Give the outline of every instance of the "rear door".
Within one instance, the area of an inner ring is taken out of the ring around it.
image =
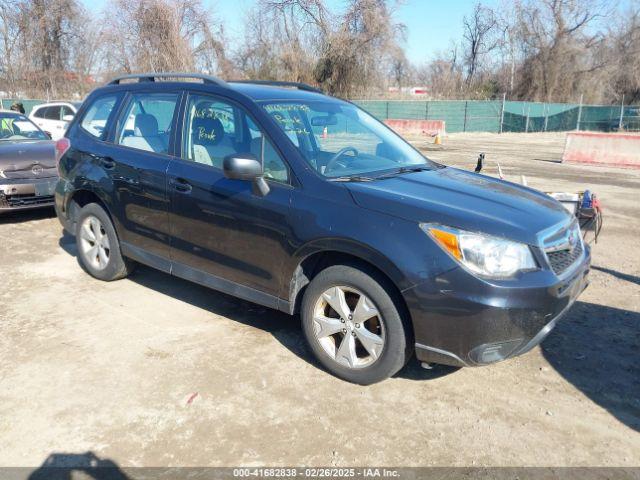
[[[198,280],[202,273],[217,277],[207,283],[217,288],[264,303],[271,302],[267,297],[252,298],[247,289],[236,289],[233,284],[238,284],[270,295],[272,301],[279,291],[282,268],[288,256],[287,244],[292,187],[290,171],[286,163],[253,120],[242,107],[222,97],[202,94],[191,94],[185,102],[184,120],[182,126],[182,156],[169,164],[168,178],[171,206],[170,222],[172,239],[172,267],[177,274]],[[264,197],[253,194],[251,182],[227,179],[223,174],[222,161],[229,154],[250,152],[263,162],[266,177],[272,191]]]
[[[41,106],[35,108],[33,112],[31,113],[30,117],[34,122],[39,127],[44,131],[50,133],[49,131],[51,127],[48,122],[47,114],[49,109],[53,107],[49,106]]]
[[[66,123],[62,121],[62,105],[52,105],[48,107],[44,113],[44,127],[40,127],[50,134],[53,140],[57,140],[63,137],[66,127]]]
[[[114,130],[112,147],[103,160],[103,164],[111,179],[119,207],[120,222],[122,227],[121,239],[124,253],[162,269],[168,270],[169,245],[168,203],[166,173],[173,149],[174,126],[181,95],[180,91],[134,91],[125,98]]]

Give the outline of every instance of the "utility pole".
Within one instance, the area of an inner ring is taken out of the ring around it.
[[[576,130],[579,131],[580,129],[580,125],[582,113],[583,95],[584,94],[581,94],[579,106],[577,119]]]
[[[545,103],[543,108],[544,110],[544,118],[545,116],[544,123],[544,132],[548,131],[547,130],[548,124],[548,105],[549,104]]]
[[[618,130],[621,131],[623,127],[624,106],[624,95],[623,93],[622,98],[620,112],[619,122],[618,126]]]
[[[468,101],[465,101],[464,117],[463,132],[466,132],[467,120]]]
[[[503,133],[504,114],[505,108],[506,96],[506,92],[504,92],[503,95],[501,110],[500,121],[499,133]]]

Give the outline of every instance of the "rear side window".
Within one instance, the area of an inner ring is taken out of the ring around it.
[[[110,95],[102,97],[96,99],[87,110],[82,119],[81,126],[86,132],[101,140],[105,140],[107,129],[107,122],[115,106],[118,99],[118,95]]]
[[[61,106],[51,106],[46,109],[46,110],[44,114],[44,118],[50,120],[61,120]]]
[[[172,122],[178,101],[179,95],[175,93],[140,93],[133,95],[119,122],[119,131],[116,137],[116,143],[132,148],[163,154],[168,154],[169,142]]]
[[[42,108],[37,108],[33,114],[34,117],[41,118],[45,118],[45,111],[46,111],[48,107],[40,107]]]
[[[62,117],[60,118],[64,118],[64,116],[69,115],[75,115],[75,112],[70,107],[65,105],[66,106],[62,106]]]

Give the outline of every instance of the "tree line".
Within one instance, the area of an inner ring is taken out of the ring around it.
[[[345,97],[385,97],[390,87],[426,86],[433,98],[501,98],[503,91],[509,98],[550,102],[582,101],[594,103],[640,102],[640,0],[632,0],[623,10],[609,0],[505,0],[494,9],[478,2],[462,20],[463,37],[451,41],[450,47],[419,64],[412,64],[406,57],[406,27],[395,19],[401,0],[345,0],[339,8],[331,8],[326,0],[258,0],[250,11],[237,13],[245,18],[242,38],[230,41],[221,18],[201,0],[108,0],[103,12],[92,16],[79,0],[0,0],[0,90],[9,96],[50,97],[83,96],[98,83],[115,74],[148,71],[199,71],[214,74],[226,79],[256,79],[298,81],[320,86],[329,93]]]

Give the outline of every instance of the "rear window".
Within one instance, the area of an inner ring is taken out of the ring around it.
[[[81,127],[88,133],[101,140],[105,140],[106,136],[108,120],[118,100],[118,95],[109,95],[107,96],[97,98],[89,107],[83,117],[81,123]]]

